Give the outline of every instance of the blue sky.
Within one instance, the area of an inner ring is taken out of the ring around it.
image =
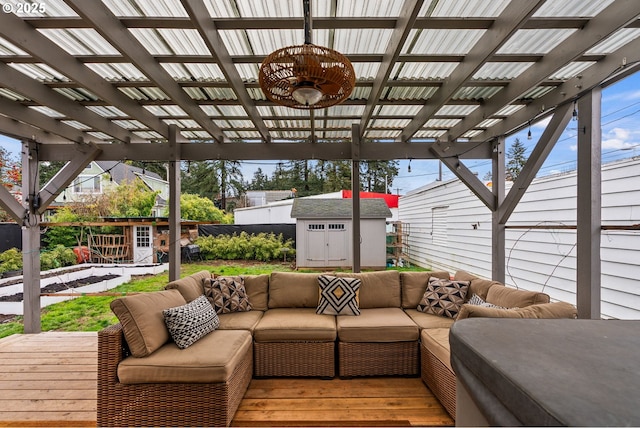
[[[635,74],[603,90],[602,103],[603,162],[635,156],[640,156],[640,72]],[[438,161],[416,160],[411,161],[411,173],[408,172],[408,160],[401,160],[399,175],[390,185],[392,192],[402,194],[433,182],[438,176]],[[576,166],[576,135],[575,122],[571,121],[541,169],[539,175],[546,175],[573,170]],[[518,138],[527,148],[530,153],[546,126],[546,122],[531,125],[532,140],[527,139],[527,129],[506,139],[507,149]],[[259,161],[245,164],[243,171],[246,180],[250,180],[257,167],[270,175],[278,162]],[[469,160],[464,163],[481,178],[492,168],[489,160]],[[17,158],[21,147],[20,142],[0,135],[0,146],[5,147]],[[447,180],[455,176],[443,165],[443,179]]]

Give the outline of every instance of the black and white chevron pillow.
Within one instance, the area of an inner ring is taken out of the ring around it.
[[[320,297],[318,306],[316,312],[317,314],[340,315],[360,315],[359,302],[359,291],[361,284],[361,280],[354,278],[340,278],[328,275],[320,275],[318,279],[320,290]]]
[[[219,319],[216,312],[213,307],[205,296],[201,296],[190,302],[185,305],[163,310],[163,314],[165,323],[173,340],[180,349],[184,349],[190,346],[204,336],[219,327]]]

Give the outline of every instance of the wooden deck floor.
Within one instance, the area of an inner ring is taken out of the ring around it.
[[[254,379],[233,421],[233,426],[452,426],[453,422],[419,378],[359,378],[344,380],[338,378],[331,380],[309,379]],[[62,333],[49,332],[36,335],[15,335],[0,340],[0,427],[51,426],[96,426],[96,405],[97,335],[93,333]]]

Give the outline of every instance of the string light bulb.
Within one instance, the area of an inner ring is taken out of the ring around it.
[[[527,139],[530,140],[532,139],[531,124],[531,122],[529,122],[529,127],[527,135]]]
[[[407,169],[408,173],[411,173],[411,160],[413,159],[409,159],[408,167]]]
[[[576,106],[576,101],[574,101],[574,105],[572,115],[572,119],[575,121],[577,121],[578,114]]]

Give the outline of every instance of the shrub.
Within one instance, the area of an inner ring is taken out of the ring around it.
[[[12,248],[7,250],[0,254],[0,273],[8,272],[13,271],[18,271],[23,268],[23,264],[21,251],[16,248]]]
[[[77,264],[77,258],[72,249],[63,247],[62,245],[57,245],[53,250],[41,253],[41,270],[47,270]]]
[[[80,235],[80,227],[70,226],[53,226],[48,228],[45,233],[44,240],[46,247],[52,249],[59,245],[66,247],[70,247],[78,245],[78,238]],[[52,216],[50,221],[53,223],[69,223],[78,222],[80,219],[78,215],[72,212],[72,210],[68,207],[62,208]]]
[[[241,232],[240,234],[199,237],[195,242],[200,248],[201,254],[207,259],[239,260],[237,259],[248,260],[268,261],[283,258],[282,248],[288,248],[287,256],[295,255],[295,251],[291,240],[285,241],[282,234],[276,235],[272,233],[260,233],[257,235]]]

